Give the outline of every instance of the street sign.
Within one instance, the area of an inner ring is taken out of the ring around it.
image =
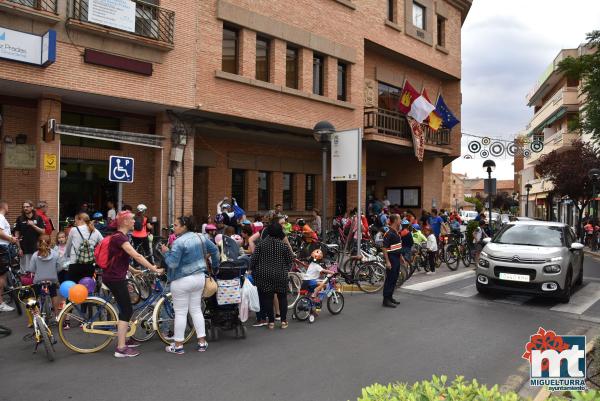
[[[55,154],[44,154],[44,170],[47,171],[56,171],[57,167],[57,155]]]
[[[109,171],[109,181],[113,182],[126,183],[133,183],[134,177],[134,159],[129,157],[115,156],[110,156]]]
[[[492,177],[491,181],[490,179],[485,179],[484,182],[484,193],[494,195],[496,195],[496,179]]]
[[[332,181],[355,181],[359,179],[360,169],[360,147],[362,139],[361,129],[352,129],[350,130],[337,132],[332,135],[331,140],[331,163],[332,167],[331,177]]]

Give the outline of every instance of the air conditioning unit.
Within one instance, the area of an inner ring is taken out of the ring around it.
[[[154,39],[159,39],[159,25],[158,20],[152,18],[148,15],[140,15],[139,9],[136,16],[136,23],[135,30],[136,34],[149,38]]]

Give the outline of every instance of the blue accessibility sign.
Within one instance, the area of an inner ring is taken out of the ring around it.
[[[113,182],[128,183],[132,183],[134,179],[134,159],[129,157],[115,156],[110,156],[109,171],[109,181]]]

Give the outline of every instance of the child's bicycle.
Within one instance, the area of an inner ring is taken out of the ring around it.
[[[292,316],[292,318],[301,321],[309,320],[309,323],[313,323],[321,308],[323,303],[327,298],[327,307],[330,313],[334,315],[340,314],[344,307],[344,297],[342,293],[337,290],[336,277],[340,274],[336,272],[332,275],[328,275],[326,279],[326,288],[318,294],[318,300],[313,300],[308,290],[301,290],[301,296],[296,303],[294,309]]]
[[[40,283],[41,291],[37,298],[32,286],[22,287],[19,296],[25,296],[21,300],[24,304],[27,310],[31,313],[32,317],[33,333],[24,337],[24,340],[32,339],[35,343],[34,353],[36,353],[40,344],[43,344],[45,350],[46,356],[49,361],[54,361],[55,353],[54,345],[56,341],[52,332],[49,326],[52,319],[51,307],[52,303],[49,291],[49,286],[53,283],[47,282]],[[24,291],[27,287],[30,291]]]

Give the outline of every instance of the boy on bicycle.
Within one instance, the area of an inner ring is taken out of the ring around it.
[[[324,289],[326,284],[325,281],[320,279],[322,274],[334,274],[334,272],[323,268],[319,262],[323,256],[321,249],[317,249],[311,253],[311,262],[308,267],[306,273],[303,274],[303,280],[301,288],[308,290],[311,294],[311,298],[318,299],[318,294]]]

